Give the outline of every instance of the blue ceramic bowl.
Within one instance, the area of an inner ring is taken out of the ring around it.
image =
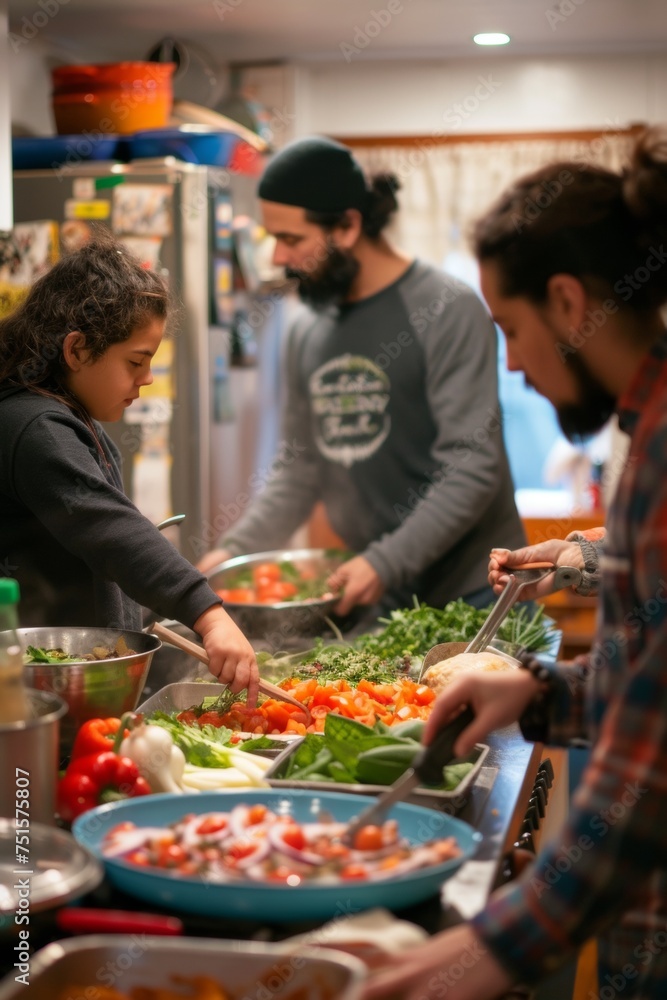
[[[238,136],[233,133],[210,129],[205,126],[193,125],[179,128],[146,130],[137,132],[128,137],[131,158],[150,158],[171,156],[190,163],[223,167],[228,167],[235,149],[239,142]]]
[[[42,137],[17,137],[12,140],[13,169],[17,170],[28,169],[45,169],[63,166],[77,166],[83,162],[96,161],[128,160],[127,138],[116,135],[103,135],[73,134]]]
[[[235,805],[263,803],[276,812],[280,803],[289,803],[289,810],[299,822],[313,821],[321,809],[340,821],[349,820],[374,800],[368,797],[334,792],[326,793],[303,790],[249,790],[234,792],[190,793],[182,795],[160,794],[105,805],[86,813],[75,821],[72,832],[79,842],[104,861],[108,878],[118,888],[146,902],[157,904],[173,910],[198,913],[216,917],[232,917],[281,923],[321,919],[380,906],[392,909],[401,909],[437,894],[442,883],[456,872],[476,851],[481,838],[469,825],[449,815],[419,806],[399,803],[388,814],[398,821],[400,833],[416,845],[435,838],[454,836],[463,852],[460,857],[386,881],[374,882],[343,881],[338,885],[302,885],[297,887],[248,881],[223,884],[207,882],[201,879],[172,876],[157,870],[141,868],[118,859],[103,858],[101,844],[107,832],[119,823],[129,821],[137,825],[162,826],[176,821],[186,814],[231,810]]]

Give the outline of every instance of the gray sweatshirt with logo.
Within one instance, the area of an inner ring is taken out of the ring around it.
[[[470,288],[431,266],[415,261],[400,279],[372,297],[321,314],[305,311],[289,331],[285,352],[285,398],[281,446],[270,477],[245,514],[222,539],[221,545],[236,554],[280,547],[308,517],[316,501],[323,500],[331,524],[352,551],[363,554],[379,574],[395,604],[411,603],[412,594],[437,606],[485,587],[491,546],[516,547],[525,543],[504,446],[497,390],[497,350],[495,330],[480,300]]]

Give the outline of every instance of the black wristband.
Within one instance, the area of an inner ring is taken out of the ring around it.
[[[519,724],[523,737],[530,742],[544,742],[548,726],[548,706],[552,692],[552,676],[550,670],[531,653],[523,652],[518,656],[520,669],[527,670],[540,684],[540,690],[531,701],[519,720]]]

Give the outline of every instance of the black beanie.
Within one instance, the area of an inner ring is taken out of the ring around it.
[[[258,193],[260,199],[303,208],[307,210],[336,213],[352,208],[364,211],[368,195],[365,179],[361,168],[347,147],[332,140],[321,137],[309,137],[292,142],[274,156],[265,171],[259,184]]]

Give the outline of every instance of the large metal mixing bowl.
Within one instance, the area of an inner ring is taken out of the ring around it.
[[[245,634],[253,638],[260,638],[274,650],[285,648],[292,640],[301,636],[317,635],[326,629],[325,616],[330,616],[338,600],[337,596],[324,599],[295,600],[272,603],[236,603],[225,601],[224,606]],[[212,568],[207,575],[209,583],[214,590],[227,589],[233,586],[239,570],[251,570],[257,565],[268,562],[278,563],[289,562],[300,570],[312,576],[325,578],[350,556],[348,552],[326,549],[285,549],[261,552],[232,558]]]
[[[29,645],[46,649],[60,648],[69,655],[82,656],[90,653],[95,646],[114,647],[118,639],[123,637],[132,654],[100,660],[50,664],[34,663],[25,665],[26,684],[34,688],[55,692],[68,703],[68,710],[60,725],[60,750],[65,754],[70,750],[76,732],[84,721],[97,717],[120,717],[123,712],[133,710],[138,704],[153,656],[162,644],[156,636],[137,631],[92,627],[43,627],[17,630],[24,648]]]

